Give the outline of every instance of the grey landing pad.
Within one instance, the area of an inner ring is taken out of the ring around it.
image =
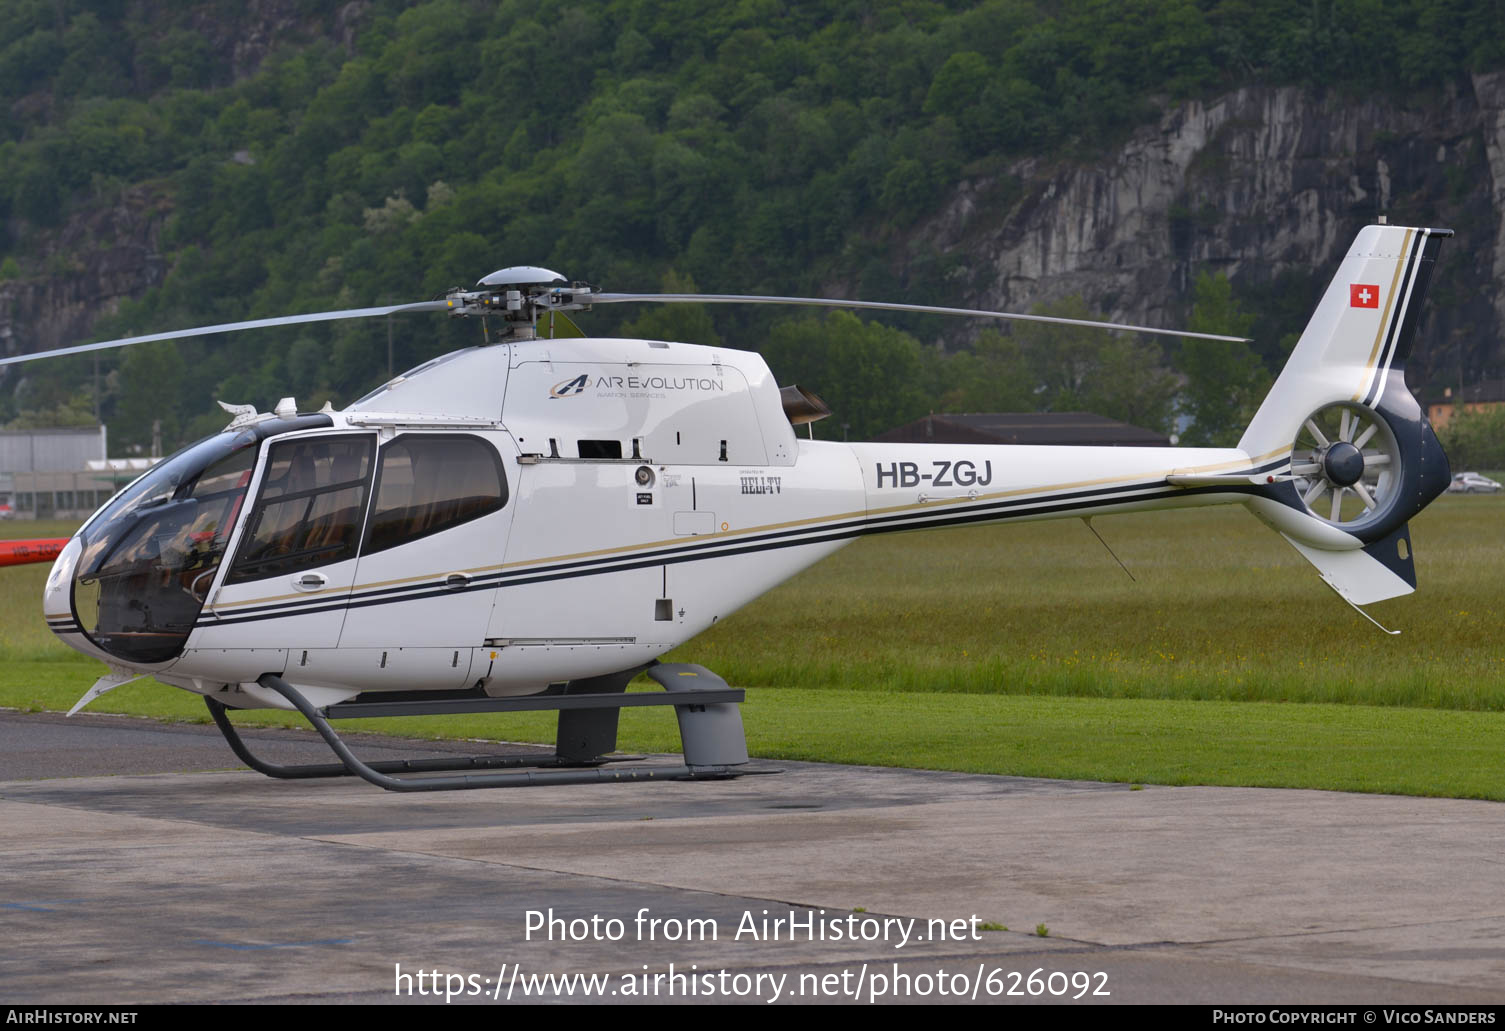
[[[634,783],[394,796],[352,779],[280,783],[240,769],[214,730],[121,719],[0,713],[0,1002],[20,1003],[347,1002],[452,1003],[680,1001],[868,1002],[1477,1003],[1505,1001],[1505,807],[1486,802],[1253,789],[1159,788],[754,760],[751,768],[784,772],[727,781]],[[327,761],[312,734],[247,730],[247,740],[277,762]],[[370,759],[488,750],[482,746],[357,736],[352,747]]]

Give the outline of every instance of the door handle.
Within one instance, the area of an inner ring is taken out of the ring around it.
[[[446,588],[451,589],[460,589],[469,586],[471,579],[467,574],[459,573],[451,573],[446,577],[445,584]]]
[[[302,591],[310,591],[322,588],[326,585],[327,579],[323,574],[315,573],[306,573],[293,581],[293,588]]]
[[[200,573],[191,581],[189,593],[202,604],[205,602],[208,585],[207,581],[212,582],[212,578],[218,570],[218,565]],[[204,590],[200,590],[202,584]]]

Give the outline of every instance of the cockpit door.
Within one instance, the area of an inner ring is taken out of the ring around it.
[[[207,605],[191,645],[195,648],[246,648],[307,649],[332,648],[337,645],[356,571],[358,548],[365,520],[376,457],[376,434],[356,433],[271,440],[252,507],[239,532],[233,560]]]
[[[428,686],[461,686],[466,680],[472,649],[482,647],[490,619],[513,512],[500,447],[506,447],[515,462],[516,449],[507,433],[409,433],[384,441],[380,449],[374,499],[339,649],[358,659],[369,651],[367,681]]]

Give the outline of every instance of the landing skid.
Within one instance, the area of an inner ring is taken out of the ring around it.
[[[278,779],[310,779],[354,775],[386,790],[406,792],[654,780],[716,779],[738,776],[748,759],[738,704],[746,698],[743,690],[729,688],[719,676],[696,664],[657,664],[571,683],[548,694],[494,699],[475,692],[456,697],[391,701],[376,697],[318,708],[278,674],[265,674],[257,682],[286,699],[306,718],[340,760],[339,764],[282,766],[257,758],[228,719],[229,707],[209,695],[204,698],[211,715],[236,756],[253,770]],[[330,725],[330,719],[388,716],[548,710],[559,710],[559,727],[554,756],[465,756],[365,763],[355,756]],[[620,708],[668,704],[676,707],[686,763],[671,767],[601,768],[633,759],[607,755],[616,748],[617,721]],[[667,693],[625,693],[626,683],[645,670]],[[398,777],[391,774],[513,769],[532,767],[522,772],[495,772],[453,776]]]

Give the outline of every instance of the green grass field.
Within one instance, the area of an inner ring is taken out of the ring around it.
[[[1372,614],[1402,635],[1386,637],[1341,602],[1294,551],[1240,508],[1104,517],[1093,524],[1135,574],[1132,582],[1079,520],[899,535],[861,540],[678,650],[672,658],[703,663],[750,692],[744,711],[750,749],[759,756],[1140,782],[1293,786],[1505,799],[1505,771],[1496,758],[1505,742],[1505,652],[1499,633],[1505,566],[1505,498],[1447,496],[1411,525],[1421,587],[1416,594],[1372,607]],[[103,669],[58,644],[41,623],[39,600],[46,567],[0,569],[1,706],[66,710]],[[372,721],[362,728],[424,735],[551,740],[552,715]],[[207,718],[197,697],[144,681],[107,695],[90,709],[195,721]],[[627,749],[676,750],[679,741],[671,712],[625,712],[621,745]],[[11,523],[0,529],[8,537],[67,533],[67,526]],[[238,720],[298,725],[287,713],[255,713]]]

